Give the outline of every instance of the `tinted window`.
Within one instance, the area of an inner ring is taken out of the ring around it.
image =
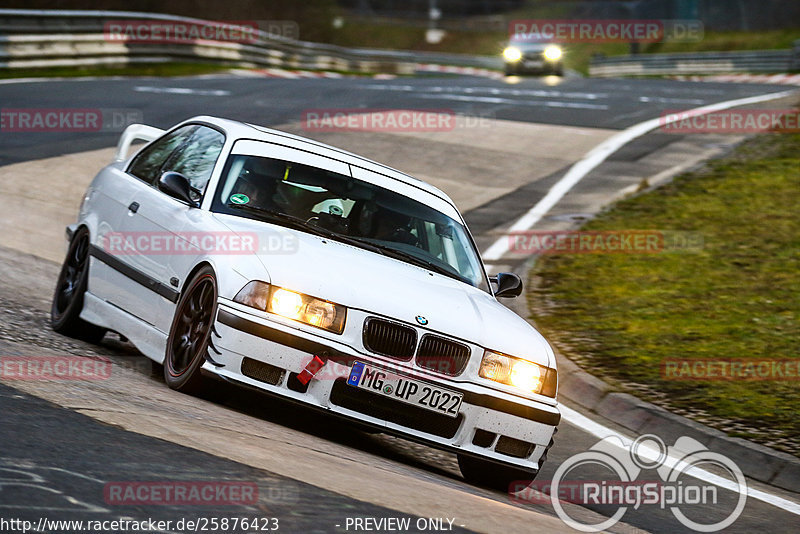
[[[170,133],[153,143],[136,156],[128,171],[132,175],[150,184],[154,184],[160,175],[162,174],[161,169],[164,164],[173,151],[189,138],[197,127],[193,125],[189,125]]]
[[[205,189],[224,143],[224,137],[220,132],[204,126],[198,126],[192,133],[169,157],[161,169],[162,173],[170,171],[178,172],[186,176],[193,187],[202,193]]]
[[[436,268],[442,273],[488,291],[488,284],[478,256],[464,226],[459,222],[425,204],[391,190],[348,176],[302,164],[257,156],[234,155],[229,158],[212,205],[211,210],[278,224],[285,223],[303,229],[324,230],[326,235],[341,236],[349,243],[386,252],[409,262]]]

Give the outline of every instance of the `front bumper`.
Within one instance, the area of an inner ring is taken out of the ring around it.
[[[366,352],[291,325],[248,312],[246,307],[221,299],[218,308],[213,358],[219,367],[207,362],[203,369],[225,379],[243,384],[338,415],[381,430],[454,452],[476,456],[529,471],[536,471],[552,442],[553,433],[561,418],[557,406],[518,397],[470,382],[458,381]],[[463,401],[457,417],[453,418],[347,385],[346,381],[355,360],[381,367],[394,373],[463,393]],[[306,387],[296,377],[315,355],[326,358],[327,362]]]
[[[521,74],[526,73],[555,73],[560,72],[563,68],[561,60],[552,61],[547,59],[541,54],[530,54],[523,56],[520,60],[513,62],[505,61],[504,63],[506,72],[512,72]]]

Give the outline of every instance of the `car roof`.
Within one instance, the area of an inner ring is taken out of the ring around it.
[[[533,46],[544,47],[549,45],[554,44],[552,40],[544,39],[537,39],[529,37],[516,35],[508,40],[509,45],[518,46]]]
[[[210,116],[197,116],[183,122],[188,123],[204,122],[218,126],[235,139],[250,139],[258,141],[273,142],[279,141],[284,145],[303,150],[307,150],[317,154],[341,161],[348,164],[365,169],[420,189],[440,198],[455,207],[454,203],[447,194],[438,188],[424,181],[385,165],[344,150],[304,137],[274,129],[234,120]]]

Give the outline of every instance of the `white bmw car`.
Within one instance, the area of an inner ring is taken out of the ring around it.
[[[163,365],[166,384],[187,393],[214,386],[210,376],[259,389],[397,435],[457,453],[463,476],[476,483],[505,488],[511,480],[531,479],[542,466],[559,421],[556,361],[550,345],[535,329],[496,300],[521,294],[521,278],[508,272],[489,278],[464,220],[449,197],[433,186],[362,157],[296,135],[203,115],[164,131],[144,125],[131,125],[121,136],[115,161],[100,171],[86,191],[76,223],[67,227],[68,252],[57,283],[50,317],[55,331],[97,341],[109,330],[128,338],[144,355]],[[149,142],[129,158],[131,143],[137,139]]]

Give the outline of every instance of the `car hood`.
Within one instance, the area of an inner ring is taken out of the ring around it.
[[[484,291],[459,281],[398,260],[337,241],[258,221],[226,215],[214,214],[232,231],[242,234],[253,232],[278,232],[296,241],[284,251],[260,251],[256,253],[266,271],[264,281],[313,296],[415,325],[417,315],[428,319],[427,329],[456,337],[489,349],[524,358],[544,365],[555,366],[552,350],[544,338],[528,323]]]

